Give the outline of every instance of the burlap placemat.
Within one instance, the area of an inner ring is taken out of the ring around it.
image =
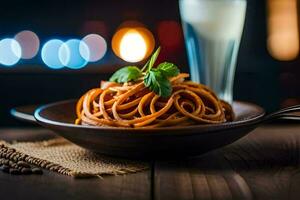
[[[131,173],[143,170],[147,168],[146,163],[108,157],[94,153],[71,143],[64,139],[60,138],[43,141],[35,142],[20,142],[8,143],[4,141],[0,141],[0,158],[8,159],[15,162],[20,161],[24,161],[42,168],[57,172],[66,175],[77,177],[100,177],[103,175],[114,175]]]

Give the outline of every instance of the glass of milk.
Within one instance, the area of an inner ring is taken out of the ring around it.
[[[206,85],[215,91],[218,97],[232,104],[233,94],[233,86],[236,62],[245,19],[246,9],[246,0],[179,0],[180,13],[182,20],[190,68],[190,72],[192,81],[198,82]]]

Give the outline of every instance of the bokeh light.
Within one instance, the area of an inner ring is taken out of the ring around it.
[[[88,62],[90,55],[89,48],[83,41],[76,39],[71,39],[62,44],[58,52],[60,62],[65,66],[72,69],[79,69],[84,67]]]
[[[11,66],[15,64],[20,60],[22,52],[20,44],[14,39],[10,38],[6,38],[0,41],[0,63],[7,66]]]
[[[117,31],[114,35],[112,41],[112,47],[115,54],[119,57],[128,62],[138,62],[143,60],[149,56],[150,56],[153,50],[155,45],[155,41],[152,33],[147,29],[143,27],[138,27],[136,28],[122,28]]]
[[[83,46],[87,45],[89,49],[89,53],[90,53],[89,57],[84,57],[88,55],[88,54],[83,53],[82,55],[84,59],[88,61],[89,62],[95,62],[103,58],[107,50],[107,44],[104,38],[97,34],[90,34],[86,36],[81,40],[85,43],[81,43],[80,46],[80,47],[85,53],[85,47]]]
[[[147,51],[147,45],[144,39],[140,33],[134,30],[130,31],[128,31],[123,37],[120,42],[120,54],[121,58],[128,62],[138,62],[144,59],[145,56]]]
[[[267,44],[268,50],[271,56],[278,60],[283,61],[288,61],[297,58],[299,51],[299,38],[298,21],[297,4],[297,0],[268,0],[268,32],[268,37]]]
[[[64,67],[64,66],[60,60],[59,55],[59,51],[60,47],[64,44],[63,41],[56,39],[52,39],[45,43],[43,47],[42,48],[41,54],[43,62],[49,67],[53,69],[59,69]]]
[[[169,20],[169,21],[160,21],[157,27],[157,33],[160,44],[162,46],[165,48],[168,48],[168,50],[177,50],[183,47],[184,42],[183,41],[183,35],[181,27],[181,25],[176,21]]]
[[[33,32],[28,30],[25,30],[20,32],[15,36],[15,40],[18,41],[20,45],[22,50],[22,54],[21,58],[26,59],[30,59],[37,55],[39,49],[40,43],[38,36]]]

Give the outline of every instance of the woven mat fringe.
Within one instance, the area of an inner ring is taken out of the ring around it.
[[[113,158],[96,154],[75,145],[61,138],[35,142],[22,142],[8,143],[4,141],[0,141],[0,158],[8,159],[15,162],[24,161],[30,164],[52,171],[77,178],[99,177],[100,178],[104,175],[120,175],[138,172],[147,169],[147,165],[145,163]]]

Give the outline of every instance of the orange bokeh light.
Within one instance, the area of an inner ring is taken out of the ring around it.
[[[112,41],[112,48],[115,54],[119,57],[126,61],[131,62],[137,62],[141,61],[150,56],[155,46],[155,41],[152,33],[147,29],[143,27],[134,27],[128,26],[130,27],[124,27],[119,29],[114,35]]]
[[[278,60],[283,61],[288,61],[297,58],[299,51],[299,38],[297,6],[297,0],[268,0],[268,37],[267,44],[268,50],[272,57]]]

